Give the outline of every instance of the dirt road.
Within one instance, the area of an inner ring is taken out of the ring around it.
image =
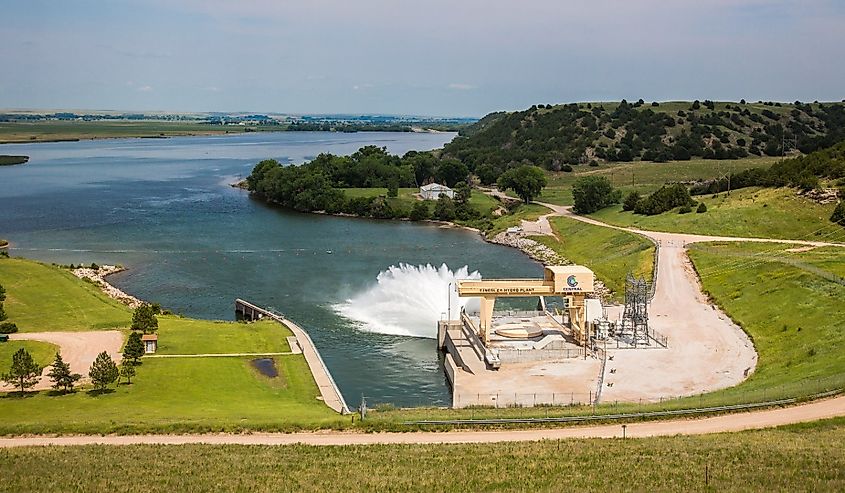
[[[593,225],[626,231],[645,236],[659,245],[656,292],[649,309],[651,327],[669,338],[669,349],[611,351],[614,361],[608,361],[601,397],[603,402],[622,401],[654,401],[664,398],[698,394],[733,386],[744,380],[756,367],[757,355],[747,334],[716,306],[711,304],[702,292],[699,280],[686,253],[686,247],[689,243],[715,241],[789,243],[810,246],[845,246],[833,243],[793,240],[724,237],[718,236],[657,232],[615,226],[573,213],[570,207],[538,203],[554,211],[540,220],[537,228],[522,228],[528,230],[541,229],[540,224],[548,224],[548,216],[563,216]]]
[[[88,381],[87,375],[90,367],[98,354],[103,351],[107,351],[114,361],[118,364],[122,358],[120,351],[122,347],[124,336],[120,331],[113,330],[105,331],[69,332],[48,332],[16,333],[10,335],[10,340],[30,340],[47,342],[59,346],[61,355],[65,362],[69,363],[72,372],[83,375],[83,383]],[[49,366],[43,370],[42,375],[34,390],[43,390],[51,388],[51,382],[46,375],[49,371]],[[0,391],[6,391],[13,390],[9,385],[0,386]]]
[[[609,425],[580,426],[552,429],[488,431],[416,432],[400,433],[366,433],[344,432],[224,434],[188,435],[154,435],[35,437],[0,438],[0,448],[27,446],[65,446],[98,444],[113,445],[152,444],[231,444],[254,445],[284,445],[295,444],[320,445],[419,444],[481,443],[551,440],[578,438],[609,438],[622,436],[622,423]],[[690,420],[653,421],[626,424],[626,436],[633,438],[659,436],[692,435],[749,430],[836,417],[845,415],[845,396],[799,406]]]

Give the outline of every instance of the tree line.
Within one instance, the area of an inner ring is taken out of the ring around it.
[[[659,103],[645,104],[643,99],[631,104],[624,100],[615,105],[593,104],[536,105],[524,111],[492,113],[464,130],[443,149],[443,156],[457,158],[485,184],[493,184],[504,171],[528,163],[553,171],[571,171],[573,166],[581,164],[599,165],[601,161],[611,162],[688,160],[693,158],[716,159],[734,159],[754,155],[780,156],[793,148],[807,154],[845,139],[845,105],[838,103],[795,103],[784,105],[777,103],[750,105],[744,101],[718,105],[711,101],[695,101],[685,108],[671,111],[661,108]]]

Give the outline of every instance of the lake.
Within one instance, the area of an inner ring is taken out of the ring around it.
[[[362,330],[361,325],[338,314],[336,306],[373,287],[380,272],[399,263],[447,265],[453,270],[466,265],[487,277],[540,276],[541,267],[514,249],[488,244],[474,232],[399,221],[379,221],[294,213],[266,205],[229,184],[247,176],[258,160],[270,158],[297,165],[323,152],[350,154],[365,145],[385,146],[392,153],[439,148],[454,137],[449,133],[370,133],[282,132],[225,136],[160,139],[123,139],[0,146],[1,153],[30,155],[28,165],[0,167],[0,236],[13,242],[12,255],[59,263],[108,263],[125,265],[129,270],[109,278],[112,283],[131,294],[190,317],[233,320],[233,300],[238,297],[279,310],[309,331],[350,406],[356,406],[365,395],[369,404],[389,402],[399,406],[449,404],[449,393],[433,339],[389,335]]]

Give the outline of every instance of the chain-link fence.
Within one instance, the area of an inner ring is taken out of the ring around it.
[[[600,397],[596,403],[596,393],[591,391],[584,393],[457,393],[453,395],[453,407],[461,409],[464,417],[501,418],[530,416],[539,418],[546,417],[576,416],[701,409],[749,405],[785,400],[798,401],[827,393],[837,393],[845,390],[845,373],[826,377],[808,378],[772,386],[754,387],[753,382],[720,391],[684,396],[667,395],[662,397],[637,399],[633,401],[617,401]]]

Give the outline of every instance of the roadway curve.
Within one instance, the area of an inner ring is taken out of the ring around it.
[[[810,241],[730,237],[649,231],[615,226],[573,213],[570,207],[539,203],[554,212],[548,216],[562,216],[590,224],[634,233],[647,237],[659,246],[657,262],[657,279],[655,295],[649,308],[650,326],[669,338],[669,348],[664,350],[614,350],[614,360],[608,362],[601,399],[606,402],[619,401],[654,401],[659,399],[700,394],[732,386],[742,382],[756,368],[757,356],[752,343],[747,334],[716,306],[712,304],[702,292],[698,277],[686,253],[686,246],[692,243],[718,241],[741,242],[789,243],[813,247],[824,246],[845,246],[840,244]]]
[[[300,444],[313,445],[430,444],[485,443],[569,439],[580,438],[609,438],[622,436],[622,423],[613,425],[581,426],[546,429],[485,431],[470,431],[386,433],[337,432],[224,434],[102,436],[96,435],[52,437],[47,436],[0,438],[0,448],[27,446],[67,446],[101,444],[106,445],[122,445],[145,444],[170,445],[193,444],[282,445]],[[630,423],[626,424],[626,436],[635,438],[662,436],[695,435],[766,428],[802,422],[845,416],[845,395],[799,406],[718,416],[700,419],[684,419]]]

